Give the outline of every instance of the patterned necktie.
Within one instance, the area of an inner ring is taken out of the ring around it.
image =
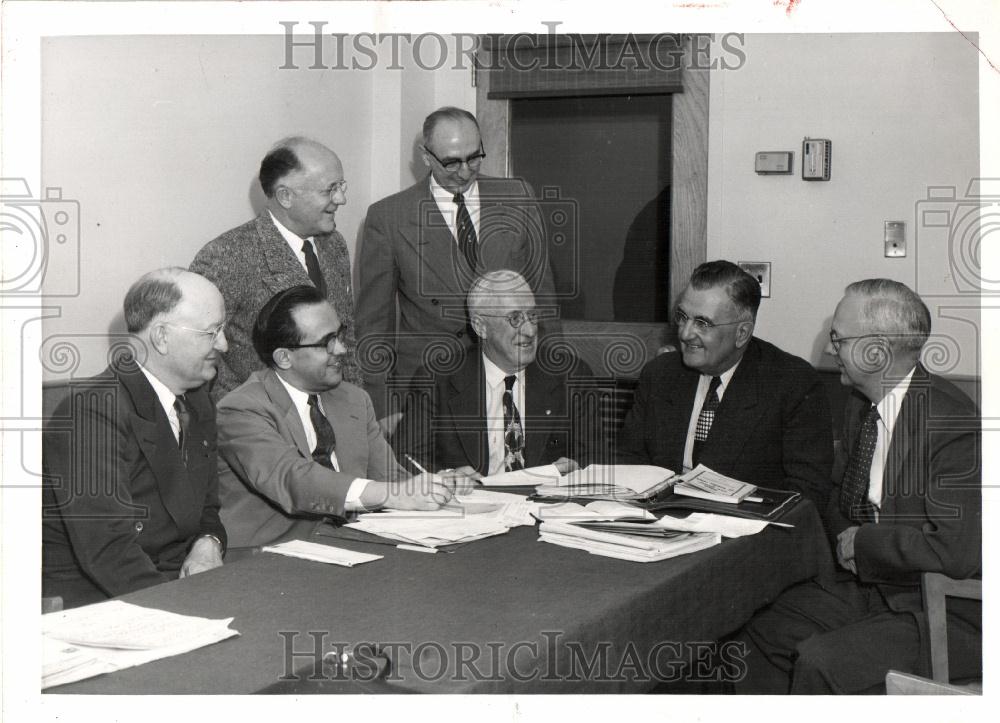
[[[692,465],[697,467],[703,445],[708,436],[713,423],[715,414],[720,402],[717,391],[721,383],[720,377],[712,377],[709,388],[698,418],[695,433],[695,438],[692,451]]]
[[[327,288],[319,265],[318,258],[314,252],[313,245],[309,240],[305,240],[302,247],[302,251],[304,255],[308,274],[314,286],[320,291],[323,296],[327,296]]]
[[[312,453],[313,460],[330,469],[334,469],[330,454],[335,450],[336,444],[335,432],[320,408],[318,395],[309,395],[308,403],[310,408],[310,417],[317,439],[316,446]]]
[[[464,201],[464,194],[456,193],[452,199],[457,206],[456,228],[459,245],[471,269],[476,271],[478,260],[478,241],[472,220]]]
[[[840,512],[852,521],[858,523],[875,522],[874,507],[868,499],[868,493],[872,463],[877,440],[877,422],[880,417],[876,406],[872,405],[863,419],[858,437],[851,452],[843,478],[839,503]]]
[[[512,375],[504,377],[505,390],[503,396],[505,462],[504,466],[506,471],[520,470],[524,468],[524,437],[519,414],[514,401],[512,389],[516,379],[516,375]]]
[[[187,407],[186,397],[183,395],[177,395],[173,405],[179,423],[178,446],[185,466],[187,462],[187,456],[185,446],[190,426],[190,413]]]

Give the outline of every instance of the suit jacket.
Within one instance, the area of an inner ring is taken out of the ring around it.
[[[248,378],[251,372],[264,367],[252,346],[252,329],[260,309],[275,294],[292,286],[312,283],[307,272],[276,227],[266,209],[257,218],[224,233],[203,247],[191,263],[190,270],[206,277],[218,287],[224,298],[228,317],[226,332],[229,348],[222,356],[218,376],[212,388],[212,396],[217,401]],[[338,231],[315,237],[314,242],[330,300],[347,331],[345,338],[347,349],[343,369],[345,380],[361,382],[355,359],[354,328],[354,311],[350,261],[345,241]]]
[[[253,372],[248,380],[218,403],[222,514],[233,547],[253,547],[308,535],[323,516],[344,516],[345,497],[351,482],[357,478],[385,481],[408,477],[399,466],[391,449],[380,433],[369,395],[347,381],[320,395],[324,411],[335,432],[338,473],[313,461],[301,420],[288,393],[272,369]]]
[[[723,396],[699,461],[717,472],[766,487],[796,489],[824,509],[828,497],[833,454],[832,425],[828,399],[817,372],[805,361],[759,339],[752,338]],[[633,408],[629,412],[619,438],[616,458],[619,463],[655,464],[679,472],[683,466],[684,449],[700,373],[684,366],[681,353],[666,353],[648,363],[641,374]]]
[[[389,410],[386,389],[387,374],[393,372],[398,380],[409,380],[420,367],[433,367],[435,353],[449,358],[473,344],[475,336],[467,327],[466,295],[474,278],[432,195],[428,176],[407,189],[379,201],[369,207],[360,249],[358,314],[359,358],[365,380],[380,418]],[[479,237],[481,265],[477,272],[507,268],[522,273],[534,291],[539,305],[555,305],[554,284],[549,263],[540,207],[523,181],[482,177],[478,178],[481,207]],[[546,331],[554,331],[555,321],[546,326]]]
[[[878,522],[861,525],[854,541],[858,581],[878,585],[892,610],[922,610],[918,576],[923,572],[939,572],[958,579],[977,575],[981,569],[981,442],[980,419],[974,404],[956,386],[918,365],[900,408],[890,444],[883,476],[883,493]],[[870,402],[857,391],[849,398],[845,411],[844,445],[838,456],[835,484],[826,513],[826,525],[833,542],[840,532],[854,524],[839,512],[841,475]],[[949,602],[949,611],[979,608],[979,604],[957,599]]]
[[[43,595],[61,595],[67,607],[99,601],[176,578],[195,538],[208,533],[226,544],[226,534],[219,517],[215,412],[205,387],[186,393],[191,418],[186,441],[186,467],[166,415],[153,388],[136,365],[109,367],[101,376],[71,383],[70,394],[59,406],[43,435],[45,482],[43,489]]]
[[[414,387],[424,387],[415,397],[395,438],[398,447],[405,450],[429,469],[454,468],[469,465],[485,476],[489,470],[489,449],[486,420],[486,384],[481,352],[476,348],[468,353],[460,367],[451,375],[439,375],[435,378],[419,374],[414,379]],[[583,466],[600,459],[604,440],[599,397],[591,382],[592,374],[585,363],[577,361],[571,372],[547,370],[537,360],[525,369],[525,409],[519,410],[525,429],[525,467],[550,464],[563,456],[573,459]]]

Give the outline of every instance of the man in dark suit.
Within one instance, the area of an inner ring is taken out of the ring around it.
[[[346,328],[343,376],[350,381],[359,381],[354,352],[354,310],[350,261],[345,241],[336,229],[335,216],[338,207],[346,203],[346,183],[341,162],[329,148],[307,138],[293,137],[278,142],[260,163],[259,182],[266,198],[266,208],[257,218],[224,233],[204,246],[193,259],[190,269],[213,281],[223,294],[230,317],[227,328],[230,343],[228,352],[222,356],[218,378],[212,389],[212,396],[217,401],[245,380],[251,372],[262,367],[251,343],[251,330],[259,309],[277,292],[295,285],[312,283],[332,302]]]
[[[472,344],[465,313],[465,302],[469,287],[478,274],[488,270],[513,269],[526,278],[543,306],[554,306],[554,284],[548,261],[541,211],[528,185],[519,180],[480,177],[478,172],[485,154],[476,118],[465,110],[446,106],[429,115],[423,125],[423,159],[431,174],[411,187],[375,203],[369,208],[360,249],[358,315],[359,363],[380,419],[395,412],[389,387],[403,390],[417,369],[432,362],[435,356],[454,356]]]
[[[758,282],[729,261],[711,261],[696,268],[674,311],[681,352],[662,354],[646,365],[641,375],[634,404],[618,440],[617,459],[620,463],[654,464],[681,473],[701,463],[722,474],[762,486],[798,490],[822,507],[829,493],[833,448],[829,402],[817,372],[807,363],[752,335],[761,294]]]
[[[479,347],[471,350],[448,369],[439,368],[435,375],[418,372],[413,381],[414,388],[425,392],[416,396],[398,432],[398,445],[427,466],[453,468],[471,478],[552,463],[565,473],[598,458],[603,441],[598,397],[588,387],[591,375],[586,365],[566,357],[536,360],[539,339],[535,300],[529,284],[516,271],[500,270],[486,273],[474,282],[468,296],[469,320],[479,340]]]
[[[928,676],[927,633],[920,592],[920,573],[937,572],[956,578],[972,577],[981,571],[981,423],[975,405],[951,383],[929,372],[919,363],[920,351],[930,332],[931,317],[921,299],[903,284],[882,278],[851,283],[834,314],[827,353],[835,356],[843,384],[854,388],[845,410],[845,436],[825,521],[840,568],[836,574],[791,588],[751,621],[743,634],[750,647],[744,692],[847,693],[884,692],[884,679],[889,668]],[[954,677],[981,675],[981,603],[956,599],[948,604],[949,664]]]
[[[123,303],[127,327],[139,342],[135,354],[112,364],[102,376],[71,383],[69,397],[59,406],[43,436],[45,483],[43,490],[43,596],[61,596],[66,608],[94,602],[220,566],[227,536],[219,518],[217,475],[215,411],[204,385],[215,376],[219,355],[226,350],[224,301],[216,288],[202,277],[174,267],[145,274],[130,288]]]
[[[457,475],[410,477],[399,465],[379,429],[369,396],[361,389],[343,380],[344,327],[332,305],[314,287],[303,285],[278,292],[260,311],[253,330],[253,343],[266,369],[252,373],[248,380],[219,403],[220,473],[222,512],[233,550],[255,547],[297,537],[306,538],[324,517],[343,518],[347,512],[381,509],[436,509],[451,498]]]

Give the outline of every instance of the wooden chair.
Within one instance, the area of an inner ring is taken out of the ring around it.
[[[982,695],[981,681],[964,685],[955,685],[950,682],[947,637],[946,600],[949,596],[982,601],[982,581],[978,579],[955,580],[939,573],[929,573],[922,574],[922,595],[929,626],[931,666],[932,679],[890,669],[886,676],[886,694],[921,695]]]

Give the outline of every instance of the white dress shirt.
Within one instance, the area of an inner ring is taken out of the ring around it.
[[[312,236],[303,239],[280,223],[270,210],[268,212],[274,224],[281,235],[284,238],[304,269],[308,272],[305,255],[302,249],[304,241],[310,243],[318,260],[319,256],[319,251],[314,241]]]
[[[457,244],[457,205],[453,200],[454,194],[440,186],[431,174],[430,179],[431,193]],[[477,180],[463,193],[465,205],[469,213],[476,232],[477,239],[481,238],[480,231],[480,215],[481,207]]]
[[[309,394],[293,386],[277,374],[278,378],[288,393],[303,425],[309,450],[314,450],[317,443],[316,433],[310,415]],[[363,478],[355,478],[349,487],[345,501],[345,508],[354,511],[363,511],[366,510],[359,499],[370,480]],[[339,473],[340,469],[335,450],[330,453],[330,459],[334,469]],[[322,400],[320,396],[319,406],[321,412],[326,413],[322,408]]]
[[[711,383],[712,375],[701,374],[695,396],[685,444],[683,464],[685,468],[681,471],[685,473],[693,469],[692,456],[698,420]],[[729,369],[719,375],[720,383],[717,389],[717,395],[720,403],[739,363],[739,361]]]
[[[505,390],[504,378],[509,375],[498,367],[483,354],[484,373],[486,386],[486,425],[488,437],[489,461],[488,475],[496,474],[504,471],[504,464],[506,456],[504,437],[505,433],[503,407],[503,397]],[[512,390],[514,401],[521,419],[522,431],[525,427],[524,407],[525,399],[524,369],[515,373],[516,380]]]
[[[879,416],[876,424],[877,438],[871,466],[868,493],[868,499],[874,507],[877,521],[881,505],[883,489],[883,478],[894,429],[898,418],[901,405],[910,385],[915,368],[881,399],[876,406]]]
[[[140,369],[149,382],[157,396],[159,401],[165,412],[174,435],[179,445],[180,439],[180,423],[174,405],[177,396],[152,373],[140,364],[139,365]]]

